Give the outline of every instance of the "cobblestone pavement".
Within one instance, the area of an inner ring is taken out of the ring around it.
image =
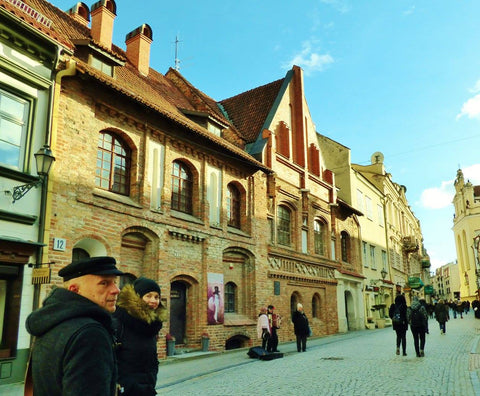
[[[264,395],[370,395],[385,395],[480,396],[480,320],[474,318],[471,312],[463,318],[451,319],[447,324],[447,335],[441,335],[436,320],[430,319],[430,332],[426,340],[425,357],[416,358],[411,331],[407,333],[407,357],[397,356],[395,352],[395,334],[391,328],[357,331],[320,338],[308,339],[306,353],[298,353],[293,342],[280,344],[280,350],[285,353],[284,358],[271,361],[262,361],[248,358],[246,349],[214,353],[194,353],[178,355],[160,363],[157,390],[160,395],[249,395],[257,393]],[[0,386],[0,396],[23,396],[21,384]]]
[[[283,344],[281,350],[287,352],[284,358],[266,362],[248,358],[238,353],[182,363],[160,367],[158,390],[160,395],[250,395],[256,393],[264,395],[387,395],[442,395],[475,396],[480,395],[480,384],[478,376],[480,368],[480,320],[474,318],[471,312],[463,318],[452,319],[447,324],[447,334],[441,335],[436,320],[430,319],[430,333],[427,337],[424,358],[416,358],[411,331],[407,333],[407,357],[397,356],[395,352],[395,334],[391,328],[368,330],[309,340],[306,353],[297,353],[294,344]],[[216,358],[224,360],[224,368],[214,367]],[[176,371],[176,382],[167,383],[175,377],[169,375]],[[193,365],[197,367],[194,375]]]

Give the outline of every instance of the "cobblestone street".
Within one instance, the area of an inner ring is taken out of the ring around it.
[[[397,356],[395,352],[395,334],[391,328],[361,331],[309,341],[306,353],[297,353],[293,344],[282,344],[282,351],[287,352],[285,358],[267,362],[250,359],[242,351],[241,356],[236,352],[232,354],[230,364],[227,364],[229,353],[205,359],[160,367],[158,393],[168,395],[244,395],[257,393],[268,395],[298,395],[302,394],[329,395],[453,395],[463,396],[480,395],[478,376],[480,365],[478,345],[480,320],[475,320],[471,312],[463,318],[451,319],[447,324],[447,335],[441,335],[436,320],[430,319],[430,333],[427,338],[424,358],[416,358],[411,331],[407,333],[407,357]],[[225,368],[215,371],[214,362],[216,358],[225,359]],[[168,374],[177,372],[176,383],[168,387]],[[197,375],[193,376],[186,363],[196,366]]]
[[[387,395],[435,395],[480,396],[480,345],[480,321],[471,312],[463,318],[451,319],[447,324],[447,335],[441,335],[436,320],[429,320],[430,333],[427,338],[424,358],[416,358],[411,331],[407,333],[407,357],[397,356],[395,352],[395,334],[391,328],[358,331],[321,338],[309,339],[306,353],[297,353],[295,343],[281,343],[280,348],[285,354],[284,358],[271,361],[262,361],[248,358],[246,349],[216,353],[191,353],[170,358],[160,364],[157,388],[159,395],[249,395],[257,393],[264,395]],[[0,396],[19,396],[23,394],[21,384],[0,387]]]

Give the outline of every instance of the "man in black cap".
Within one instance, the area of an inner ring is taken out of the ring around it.
[[[64,288],[54,288],[44,302],[42,307],[28,316],[26,323],[27,330],[35,337],[31,360],[34,392],[35,396],[87,395],[110,396],[116,395],[116,381],[117,371],[113,347],[114,341],[111,315],[115,310],[119,289],[116,283],[117,276],[124,274],[116,266],[116,260],[111,257],[95,257],[71,263],[58,272],[64,281]]]

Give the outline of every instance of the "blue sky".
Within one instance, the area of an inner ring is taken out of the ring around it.
[[[180,72],[194,85],[215,99],[220,100],[284,77],[293,64],[303,67],[306,97],[317,131],[351,148],[353,163],[367,164],[375,151],[383,151],[387,171],[391,173],[394,181],[407,187],[407,197],[412,209],[421,223],[425,245],[432,261],[432,269],[457,259],[452,228],[454,211],[451,202],[454,192],[453,181],[460,166],[473,184],[480,184],[480,22],[480,2],[476,0],[316,0],[299,2],[278,0],[202,1],[117,0],[117,15],[114,28],[114,43],[125,49],[125,35],[145,22],[152,27],[154,41],[151,48],[151,66],[163,74],[175,64],[175,38],[179,37],[178,52]],[[65,11],[74,5],[75,1],[53,0],[53,4]]]

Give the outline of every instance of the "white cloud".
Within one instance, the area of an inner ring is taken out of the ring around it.
[[[480,94],[477,94],[477,95],[467,100],[463,105],[461,111],[456,117],[457,121],[460,117],[466,116],[471,119],[474,118],[480,118]]]
[[[347,0],[319,0],[323,3],[331,6],[335,9],[341,13],[345,13],[350,11],[351,10],[351,6],[349,5]]]
[[[313,49],[310,41],[307,41],[302,44],[302,51],[294,55],[292,59],[284,63],[283,67],[286,69],[290,69],[294,65],[300,66],[304,71],[306,75],[310,75],[314,72],[319,72],[324,70],[330,64],[334,63],[334,59],[328,54],[321,54],[315,49]]]
[[[410,15],[414,13],[416,7],[413,5],[414,6],[410,6],[410,8],[409,8],[403,12],[403,16],[404,14],[405,16]]]
[[[480,92],[480,80],[477,80],[477,81],[474,86],[473,88],[469,89],[470,92],[475,93]]]
[[[463,168],[461,168],[464,176],[465,181],[469,181],[474,185],[480,185],[480,164],[476,164]]]
[[[453,187],[453,181],[445,181],[447,182],[442,182],[440,187],[436,187],[425,189],[422,193],[420,199],[422,206],[428,209],[440,209],[446,207],[450,205],[453,199],[454,194]]]
[[[439,187],[426,188],[421,194],[420,199],[420,203],[424,208],[431,209],[441,209],[451,205],[455,193],[454,184],[454,179],[449,181],[443,181]],[[480,185],[480,164],[475,164],[461,168],[464,176],[464,181],[469,181],[474,185]]]

